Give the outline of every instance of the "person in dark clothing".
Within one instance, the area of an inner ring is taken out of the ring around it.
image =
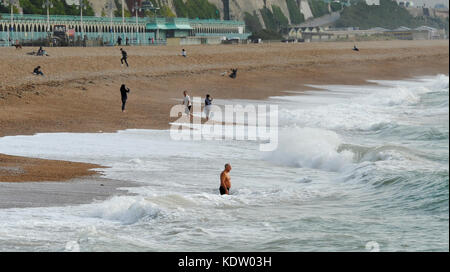
[[[359,50],[356,46],[355,44],[353,50],[354,51],[359,51]]]
[[[129,44],[129,39],[130,38],[126,37],[126,46],[130,45]]]
[[[44,52],[43,48],[41,47],[40,47],[37,52],[37,56],[43,56]]]
[[[123,65],[124,61],[127,66],[128,68],[129,66],[127,60],[127,52],[121,48],[120,50],[122,54],[121,65]]]
[[[44,76],[43,72],[39,69],[41,69],[41,66],[37,66],[33,71],[34,76],[35,75],[39,75]]]
[[[130,89],[128,88],[126,88],[125,84],[122,84],[121,88],[120,88],[122,103],[122,112],[125,112],[125,106],[127,101],[128,95],[127,95],[130,91]]]
[[[210,121],[209,120],[211,114],[211,110],[213,98],[208,94],[207,93],[205,100],[205,105],[204,110],[206,118],[206,121]]]
[[[237,73],[238,69],[231,69],[231,75],[230,73],[229,77],[235,79],[237,77]]]
[[[119,36],[117,40],[117,43],[120,47],[122,40],[123,39]]]

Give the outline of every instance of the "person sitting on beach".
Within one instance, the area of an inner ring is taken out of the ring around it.
[[[121,48],[120,49],[120,50],[122,54],[121,62],[121,66],[123,66],[124,61],[127,66],[128,68],[129,66],[127,60],[127,52]]]
[[[188,94],[187,95],[187,91],[184,91],[183,94],[184,95],[183,104],[185,107],[185,114],[187,115],[191,115],[191,113],[192,103],[190,98]]]
[[[39,56],[49,56],[45,50],[41,47],[40,47],[37,52],[36,55]]]
[[[238,69],[237,68],[235,69],[231,69],[231,74],[229,76],[230,78],[235,79],[237,77],[237,73]]]
[[[41,69],[41,66],[37,66],[33,71],[34,76],[35,75],[39,75],[44,76],[43,72],[39,69]]]
[[[231,185],[231,181],[230,172],[232,169],[231,165],[227,163],[225,166],[225,170],[221,173],[220,178],[220,186],[219,190],[221,195],[229,195],[230,193]]]
[[[205,106],[204,110],[206,118],[206,121],[209,121],[211,110],[212,103],[213,99],[209,94],[207,94],[205,100]]]
[[[355,44],[353,50],[354,51],[359,51],[359,50],[356,46]]]
[[[44,51],[42,47],[40,47],[37,52],[37,56],[43,56],[43,53]]]
[[[120,88],[122,104],[122,112],[125,112],[125,106],[127,101],[128,95],[127,95],[130,91],[130,89],[128,88],[126,88],[125,84],[122,84],[121,88]]]
[[[187,57],[187,53],[185,49],[182,49],[182,53],[180,54],[184,57]]]

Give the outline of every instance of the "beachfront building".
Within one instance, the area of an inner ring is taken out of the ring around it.
[[[178,18],[139,18],[103,17],[83,16],[83,20],[78,16],[52,15],[48,17],[43,15],[14,14],[12,18],[10,14],[0,14],[0,45],[14,44],[18,42],[23,45],[75,45],[92,46],[115,45],[120,37],[123,45],[127,42],[131,45],[151,45],[172,43],[186,44],[209,43],[230,39],[246,40],[251,34],[246,32],[244,22],[237,21],[205,20]]]
[[[240,21],[226,21],[210,19],[199,19],[161,18],[155,19],[150,19],[150,21],[147,25],[147,31],[154,34],[155,37],[166,40],[168,44],[178,45],[195,44],[218,44],[227,41],[233,41],[238,42],[247,40],[251,33],[245,33],[245,23]]]

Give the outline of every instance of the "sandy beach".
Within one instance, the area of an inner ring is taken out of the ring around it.
[[[168,129],[170,120],[169,111],[173,105],[181,102],[182,90],[188,90],[191,96],[204,97],[208,92],[213,98],[228,99],[264,99],[270,96],[284,94],[288,90],[303,90],[306,84],[367,84],[366,79],[399,79],[425,75],[448,74],[449,54],[448,41],[386,41],[382,42],[362,42],[358,44],[360,52],[352,52],[353,43],[325,43],[200,46],[186,47],[188,58],[180,57],[181,47],[127,47],[129,68],[120,66],[120,52],[118,47],[102,48],[47,48],[49,57],[38,57],[25,54],[38,48],[25,48],[18,50],[11,48],[2,48],[0,52],[2,76],[0,80],[0,136],[25,135],[47,132],[111,132],[130,128],[155,129]],[[6,182],[31,181],[62,181],[95,174],[91,169],[99,167],[92,165],[12,157],[0,154],[0,181]],[[122,114],[119,88],[124,83],[131,89],[126,112]],[[220,74],[234,67],[238,68],[238,78],[233,80]],[[32,75],[33,68],[39,65],[43,67],[44,77]]]

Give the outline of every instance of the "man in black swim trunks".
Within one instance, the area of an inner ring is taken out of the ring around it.
[[[232,169],[231,165],[230,164],[226,164],[225,166],[225,170],[221,173],[220,178],[221,181],[219,190],[221,195],[229,195],[229,193],[231,186],[231,181],[230,172]]]

